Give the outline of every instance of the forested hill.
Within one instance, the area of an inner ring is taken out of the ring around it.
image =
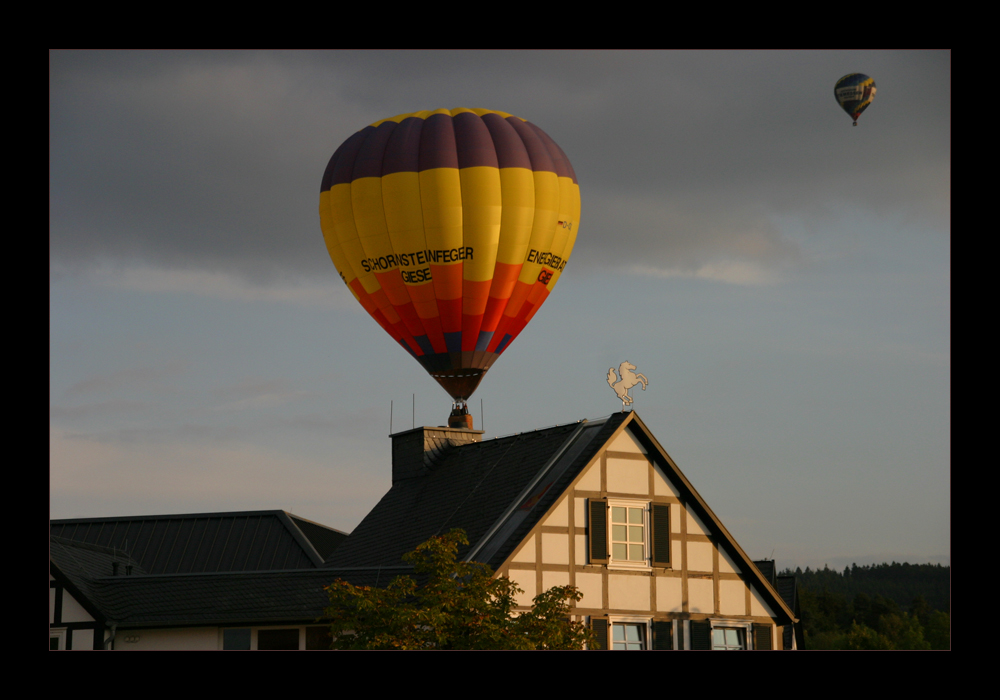
[[[847,567],[842,573],[825,567],[821,570],[784,570],[781,575],[794,575],[797,579],[801,615],[806,649],[950,649],[950,566],[900,563],[887,564]]]
[[[785,570],[782,575],[795,575],[800,589],[804,588],[817,593],[824,591],[840,594],[852,601],[858,593],[864,593],[870,597],[878,595],[894,601],[901,609],[908,609],[915,598],[922,595],[931,609],[950,612],[950,567],[937,564],[913,564],[892,562],[876,565],[847,567],[841,572],[825,567],[821,570]]]

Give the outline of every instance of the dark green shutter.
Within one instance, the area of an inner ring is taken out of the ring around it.
[[[608,507],[606,499],[589,499],[589,524],[590,564],[608,564],[608,538],[607,533]]]
[[[754,650],[772,650],[772,629],[771,625],[759,624],[754,623],[753,628]]]
[[[652,542],[653,558],[652,565],[666,567],[670,565],[670,525],[669,506],[664,504],[652,504]]]
[[[608,650],[608,620],[601,618],[591,618],[591,627],[595,634],[595,642],[592,648],[596,650]]]
[[[653,643],[652,648],[655,650],[674,650],[673,639],[673,621],[653,620]]]
[[[711,650],[711,623],[707,620],[703,621],[691,621],[690,624],[691,650]]]

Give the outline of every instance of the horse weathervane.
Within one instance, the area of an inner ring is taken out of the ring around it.
[[[622,411],[624,412],[626,405],[632,406],[633,400],[629,394],[629,389],[640,383],[642,384],[642,389],[645,390],[648,383],[647,377],[640,373],[634,373],[636,366],[627,361],[620,364],[619,368],[620,380],[616,374],[614,368],[609,368],[607,379],[608,383],[614,390],[617,395],[622,401]]]

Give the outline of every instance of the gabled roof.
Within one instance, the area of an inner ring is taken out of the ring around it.
[[[578,422],[450,448],[442,454],[425,476],[399,480],[324,564],[328,567],[346,570],[399,564],[404,554],[429,538],[456,528],[464,529],[471,544],[458,554],[498,567],[558,497],[575,474],[594,457],[614,431],[631,414],[615,414],[603,420]]]
[[[495,439],[456,446],[440,454],[423,477],[400,479],[324,564],[344,574],[400,565],[402,555],[432,536],[460,527],[465,530],[471,545],[459,551],[459,556],[499,568],[578,476],[626,428],[679,489],[686,504],[716,534],[717,544],[755,581],[755,586],[780,617],[794,617],[770,580],[756,567],[634,411]]]
[[[276,569],[313,569],[348,535],[334,529],[303,519],[280,510],[220,513],[65,519],[51,521],[51,536],[126,551],[148,574],[271,570]]]
[[[283,623],[315,620],[328,602],[322,588],[338,577],[359,585],[382,585],[409,569],[400,558],[431,536],[459,527],[465,530],[471,543],[459,556],[499,568],[581,474],[626,429],[679,490],[683,501],[714,534],[713,540],[744,571],[779,618],[795,619],[789,606],[741,548],[633,411],[486,441],[458,445],[437,453],[420,476],[399,479],[350,536],[279,511],[52,520],[52,568],[100,612],[96,616],[121,626],[154,626]],[[112,576],[111,561],[131,562],[134,576]]]

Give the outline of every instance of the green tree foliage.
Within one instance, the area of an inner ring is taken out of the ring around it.
[[[325,612],[330,621],[334,649],[580,649],[592,640],[592,632],[582,624],[570,620],[572,602],[580,600],[583,595],[573,586],[555,587],[535,597],[532,611],[515,612],[516,594],[523,592],[508,578],[494,576],[492,569],[485,564],[457,561],[458,546],[469,544],[464,532],[456,529],[442,536],[432,537],[403,558],[412,565],[421,585],[409,576],[399,576],[384,588],[356,586],[338,579],[326,588],[331,603]]]
[[[895,648],[891,641],[883,635],[868,627],[854,622],[846,636],[843,646],[838,648],[853,650],[890,650]]]
[[[888,648],[901,649],[946,649],[950,647],[950,618],[947,611],[950,600],[950,567],[926,564],[922,565],[893,564],[847,567],[841,572],[826,567],[813,571],[809,569],[795,571],[806,649]],[[910,600],[908,613],[901,607]]]

